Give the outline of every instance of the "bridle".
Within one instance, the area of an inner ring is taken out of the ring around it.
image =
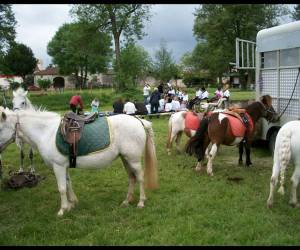
[[[276,116],[276,112],[271,105],[271,107],[266,107],[264,103],[260,101],[258,102],[263,106],[264,110],[264,113],[265,111],[266,115],[263,116],[268,120],[269,123],[274,117],[275,114]],[[267,114],[269,113],[271,113],[272,117],[269,121],[269,119],[267,119]]]

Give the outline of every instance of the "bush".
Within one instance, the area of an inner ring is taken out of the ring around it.
[[[47,90],[51,85],[51,81],[48,79],[38,79],[37,82],[40,88],[44,90]]]

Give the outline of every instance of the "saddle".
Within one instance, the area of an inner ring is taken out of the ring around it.
[[[91,115],[87,116],[78,115],[71,111],[66,113],[65,114],[63,118],[62,118],[60,127],[63,138],[70,146],[70,151],[69,155],[70,167],[76,167],[76,159],[78,148],[78,142],[81,138],[84,125],[92,122],[95,121],[96,117],[97,117],[97,113],[92,113]]]
[[[239,119],[246,127],[247,128],[249,128],[249,121],[246,115],[246,110],[241,108],[231,108],[229,109],[222,112],[222,113],[230,115],[235,117]]]

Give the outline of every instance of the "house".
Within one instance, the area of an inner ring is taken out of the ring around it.
[[[59,71],[58,67],[53,66],[50,64],[46,69],[42,70],[40,70],[38,66],[37,69],[34,73],[34,85],[38,87],[38,80],[41,79],[49,79],[53,85],[54,88],[75,88],[75,78],[74,74],[68,75],[63,75],[59,73]],[[113,74],[111,70],[107,70],[109,71],[105,74],[102,73],[98,74],[88,74],[88,84],[93,83],[93,86],[112,86],[113,84]]]
[[[0,88],[4,90],[5,90],[9,89],[10,85],[10,81],[12,81],[22,83],[23,81],[23,80],[20,76],[10,75],[0,74]]]

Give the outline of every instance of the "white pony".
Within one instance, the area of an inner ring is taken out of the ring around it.
[[[295,166],[294,172],[291,178],[292,185],[291,192],[290,203],[293,207],[298,206],[297,198],[297,194],[296,192],[300,177],[300,121],[296,120],[287,123],[281,127],[277,135],[275,144],[273,165],[272,174],[270,184],[270,193],[267,202],[268,209],[273,206],[274,189],[277,184],[279,173],[280,175],[280,187],[278,191],[280,194],[284,195],[285,170],[286,170],[291,158]]]
[[[179,111],[181,112],[176,112],[171,115],[168,122],[168,135],[167,144],[166,146],[168,155],[171,155],[172,144],[175,138],[177,152],[181,152],[182,151],[180,147],[180,141],[183,131],[189,137],[195,136],[196,130],[186,129],[185,125],[185,121],[186,113],[189,111]],[[202,106],[203,104],[204,111],[202,114],[207,111],[218,112],[224,111],[222,110],[224,109],[220,109],[219,106],[212,105],[212,106],[208,103],[201,103]]]
[[[13,101],[12,99],[13,106],[13,110],[31,109],[33,110],[34,108],[27,96],[28,91],[26,91],[21,87],[20,87],[15,91],[13,91]],[[20,152],[20,165],[19,172],[23,172],[24,170],[24,152],[23,150],[24,146],[24,142],[23,140],[20,140],[16,141],[16,143],[19,148]],[[35,171],[35,169],[33,163],[33,147],[31,146],[29,151],[30,167],[30,172],[34,173]]]
[[[135,181],[139,181],[140,194],[139,201],[137,206],[140,208],[144,207],[144,202],[146,199],[144,188],[144,173],[141,163],[141,158],[145,148],[145,179],[147,187],[152,189],[158,187],[157,168],[156,166],[157,162],[152,126],[151,122],[136,118],[132,116],[120,114],[113,116],[107,118],[110,128],[110,138],[111,142],[108,148],[92,154],[77,157],[77,167],[86,169],[91,168],[102,168],[108,165],[115,159],[120,156],[127,172],[129,177],[129,186],[127,196],[122,204],[127,205],[132,201]],[[15,137],[19,137],[31,145],[36,146],[46,165],[53,168],[56,178],[61,199],[61,206],[57,216],[62,216],[65,211],[69,211],[78,201],[71,184],[71,180],[68,172],[69,162],[68,156],[61,154],[56,147],[56,133],[62,120],[58,113],[35,110],[22,110],[15,112],[6,109],[0,108],[0,153],[9,144],[14,141]]]

